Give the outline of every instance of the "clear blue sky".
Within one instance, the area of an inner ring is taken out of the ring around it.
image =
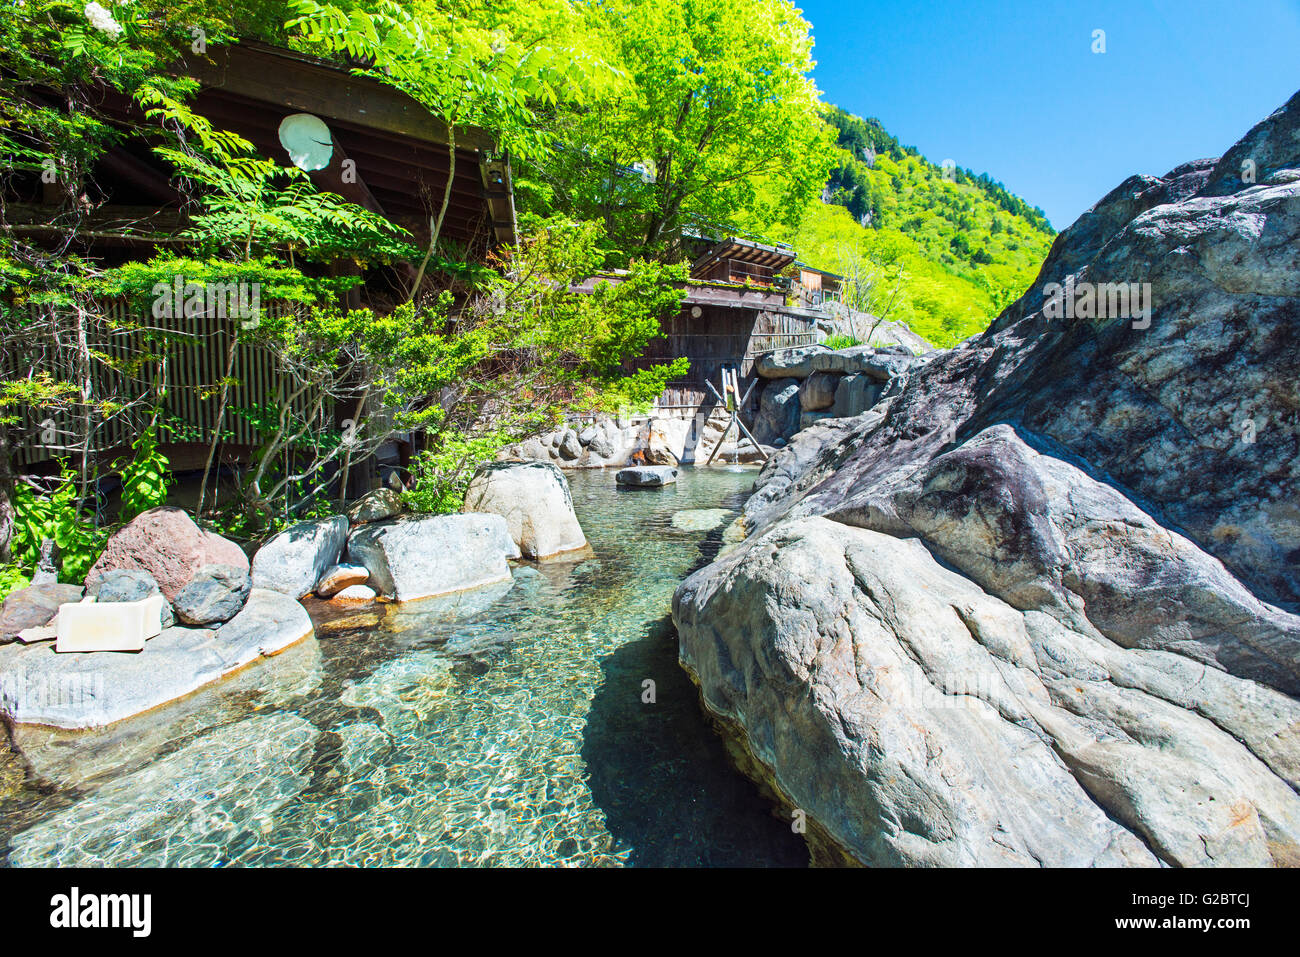
[[[1061,230],[1131,173],[1161,175],[1184,161],[1219,155],[1300,88],[1300,0],[1136,0],[1086,3],[1061,0],[891,0],[795,0],[813,26],[818,64],[814,75],[827,100],[857,114],[878,117],[888,131],[938,164],[949,158],[976,172],[985,172],[1046,213],[1054,226]],[[1105,30],[1106,53],[1092,53],[1092,32]]]

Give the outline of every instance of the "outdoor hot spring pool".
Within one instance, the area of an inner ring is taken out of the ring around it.
[[[801,866],[808,862],[803,843],[730,765],[700,712],[696,691],[679,667],[669,613],[672,592],[684,575],[715,554],[755,475],[751,470],[685,468],[676,485],[660,490],[617,490],[610,471],[570,475],[575,508],[596,556],[583,561],[518,567],[511,585],[405,607],[373,606],[341,612],[316,604],[317,637],[170,707],[100,732],[71,733],[19,728],[20,753],[0,740],[0,863],[15,865],[402,865]],[[655,682],[655,704],[642,703],[647,678]]]

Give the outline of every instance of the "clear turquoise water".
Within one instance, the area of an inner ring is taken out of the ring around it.
[[[571,475],[575,507],[595,553],[588,560],[517,568],[511,587],[398,608],[377,606],[340,613],[317,605],[318,637],[177,705],[102,732],[76,735],[18,731],[20,750],[0,748],[0,862],[18,865],[327,865],[804,866],[804,845],[726,762],[722,748],[700,714],[696,692],[679,667],[669,613],[672,591],[684,575],[716,552],[754,472],[684,469],[675,488],[620,492],[608,471]]]

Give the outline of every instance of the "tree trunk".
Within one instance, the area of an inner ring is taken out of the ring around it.
[[[8,431],[7,426],[0,422],[0,564],[5,564],[13,560],[11,545],[15,516],[13,504],[14,498],[14,481],[12,472]]]
[[[195,521],[200,523],[205,500],[207,485],[214,461],[216,450],[220,442],[220,437],[229,398],[230,382],[234,367],[238,343],[238,332],[236,328],[232,333],[232,338],[227,360],[225,375],[223,381],[218,412],[203,472],[195,514]]]
[[[448,124],[449,173],[441,206],[436,218],[431,219],[431,234],[428,248],[415,276],[408,300],[413,301],[417,294],[428,264],[435,250],[451,199],[456,168],[455,126]]]

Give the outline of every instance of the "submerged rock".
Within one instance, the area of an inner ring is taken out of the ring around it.
[[[706,531],[716,528],[725,522],[728,516],[732,514],[731,510],[720,508],[711,509],[691,509],[678,511],[672,515],[671,523],[674,528],[686,531]]]
[[[464,498],[464,511],[497,514],[506,520],[510,536],[526,559],[544,559],[587,548],[587,541],[575,514],[568,483],[560,469],[548,463],[530,462],[526,463],[496,463],[483,467],[471,481]]]
[[[230,863],[227,848],[238,845],[241,834],[258,834],[271,825],[271,815],[308,785],[307,768],[319,731],[303,718],[286,713],[252,717],[232,725],[217,728],[143,768],[107,782],[72,806],[13,836],[9,844],[10,862],[19,866],[211,866]]]
[[[345,687],[340,697],[340,703],[353,708],[373,709],[381,715],[383,728],[389,735],[400,736],[409,732],[412,726],[423,721],[451,691],[456,682],[452,670],[453,661],[439,652],[428,651],[407,654],[384,664],[368,677]]]

